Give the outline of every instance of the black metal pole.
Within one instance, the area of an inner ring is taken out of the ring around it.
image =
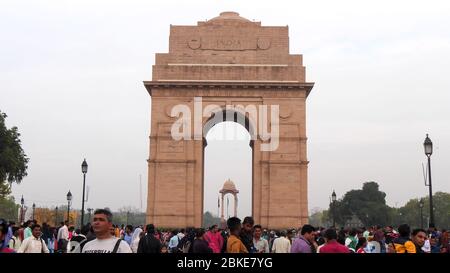
[[[335,227],[336,226],[335,221],[336,216],[335,213],[335,203],[334,205],[335,201],[334,200],[332,204],[333,210],[333,214],[332,212],[333,220],[333,227]]]
[[[429,182],[429,186],[430,210],[430,214],[429,227],[432,226],[434,227],[434,213],[432,195],[432,187],[431,170],[431,163],[430,156],[428,156],[428,166]]]
[[[86,175],[84,172],[83,177],[83,186],[82,203],[81,220],[81,227],[83,227],[84,223],[84,209],[85,193],[85,181]]]
[[[23,220],[24,216],[23,214],[24,206],[22,203],[21,208],[21,217],[20,222],[23,223],[24,219]]]
[[[423,207],[420,207],[420,213],[421,225],[422,230],[423,228]]]
[[[70,224],[70,200],[68,203],[67,218],[68,223]]]
[[[55,226],[56,228],[58,224],[57,220],[58,222],[58,207],[56,207],[55,210]]]

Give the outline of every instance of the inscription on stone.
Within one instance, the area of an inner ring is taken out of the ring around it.
[[[210,37],[198,38],[200,37],[191,38],[187,43],[189,48],[194,50],[199,49],[206,50],[229,51],[257,50],[258,49],[263,50],[270,49],[271,41],[267,39],[255,38],[248,38],[244,39],[240,38],[223,36],[224,37]]]

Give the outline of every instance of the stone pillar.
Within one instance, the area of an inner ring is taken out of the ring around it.
[[[235,204],[234,205],[234,217],[237,217],[237,212],[238,200],[237,195],[238,194],[234,193]]]

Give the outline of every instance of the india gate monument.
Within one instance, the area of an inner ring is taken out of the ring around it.
[[[306,81],[302,55],[290,54],[288,26],[262,26],[260,22],[251,21],[234,12],[223,12],[218,17],[189,26],[170,25],[169,53],[157,53],[152,71],[152,80],[143,82],[151,97],[150,155],[148,161],[148,197],[146,221],[160,227],[201,227],[203,214],[203,197],[210,194],[204,192],[204,149],[208,145],[205,136],[214,125],[224,121],[233,121],[242,124],[251,134],[252,162],[252,215],[256,223],[266,228],[275,229],[299,227],[308,222],[307,169],[306,100],[314,84]]]

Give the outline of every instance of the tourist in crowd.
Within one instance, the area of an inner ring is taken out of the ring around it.
[[[292,244],[290,252],[293,253],[315,253],[317,248],[317,244],[315,240],[315,228],[312,226],[307,224],[302,227],[301,230],[300,234],[296,240],[294,240],[293,244]]]
[[[83,248],[82,253],[132,253],[130,246],[124,241],[118,238],[115,238],[111,233],[111,229],[114,235],[114,230],[112,226],[112,219],[113,215],[109,210],[103,209],[99,209],[94,212],[93,224],[93,228],[96,236],[96,239],[86,243]]]
[[[49,253],[49,249],[44,241],[41,237],[42,233],[41,232],[41,226],[37,224],[33,224],[30,228],[32,231],[32,236],[25,239],[22,243],[18,251],[16,252],[21,253]]]
[[[254,225],[253,230],[253,246],[255,247],[256,251],[256,253],[270,253],[268,241],[262,237],[262,227],[259,225]]]
[[[15,252],[14,249],[5,246],[6,237],[8,232],[8,226],[7,222],[3,219],[0,219],[0,253],[13,253]]]
[[[247,249],[248,253],[253,253],[257,252],[253,244],[253,232],[254,220],[252,217],[248,216],[246,217],[245,217],[243,222],[242,224],[242,228],[240,234],[240,239]]]
[[[204,237],[205,235],[205,230],[202,228],[198,228],[196,231],[196,237],[192,245],[192,252],[195,253],[213,253],[212,249],[208,246],[208,242],[206,241]]]
[[[325,231],[324,236],[326,243],[320,248],[319,253],[350,253],[350,252],[349,248],[342,244],[341,244],[337,241],[337,237],[338,237],[335,229],[331,228]]]
[[[206,232],[205,237],[206,241],[207,241],[209,246],[213,251],[215,253],[220,253],[223,246],[224,240],[221,234],[218,229],[218,225],[215,224],[210,227],[208,232]]]
[[[246,247],[241,240],[239,235],[241,234],[241,220],[236,217],[232,217],[227,220],[227,225],[230,231],[230,235],[227,240],[227,253],[248,253],[248,251]]]
[[[366,253],[365,247],[366,249],[367,245],[367,239],[363,236],[358,238],[358,242],[356,248],[356,253]]]
[[[273,243],[272,250],[273,253],[290,253],[291,247],[291,243],[289,239],[288,240],[286,231],[281,231],[280,233],[280,237],[276,238]]]
[[[138,249],[137,248],[137,253],[158,253],[162,252],[162,244],[160,240],[155,237],[155,228],[153,224],[150,224],[146,226],[146,235],[139,240]]]
[[[69,243],[69,236],[68,221],[64,221],[66,222],[61,222],[61,226],[58,231],[57,237],[58,247],[58,251],[61,252],[66,252],[68,241]]]
[[[163,253],[168,253],[168,248],[167,244],[163,244],[161,248],[161,253],[162,253],[165,254]]]
[[[416,248],[415,244],[411,241],[410,236],[411,233],[409,225],[405,224],[403,224],[398,227],[399,237],[393,240],[394,248],[395,253],[416,253]]]
[[[178,234],[178,229],[177,231],[176,229],[171,232],[172,236],[171,235],[170,240],[168,246],[169,253],[177,253],[178,251],[179,238],[177,234]]]
[[[18,251],[20,247],[22,242],[19,237],[19,228],[17,227],[13,227],[12,232],[13,232],[13,236],[10,238],[8,246],[10,248],[17,252]]]
[[[28,221],[25,222],[24,227],[24,236],[23,240],[24,240],[32,236],[32,232],[31,225],[33,225],[33,222],[28,220]]]
[[[134,231],[131,240],[131,248],[133,252],[133,253],[137,253],[138,248],[140,239],[144,236],[145,233],[144,232],[140,227],[136,227]]]
[[[128,245],[132,246],[131,245],[132,241],[133,230],[133,226],[132,225],[128,225],[125,227],[125,231],[123,235],[123,240],[128,243]],[[115,232],[114,233],[115,235]]]
[[[413,243],[415,247],[415,253],[430,253],[431,251],[431,249],[427,249],[427,251],[424,251],[423,248],[427,239],[427,235],[425,230],[423,229],[415,229],[412,231],[411,238]]]
[[[77,235],[73,236],[70,240],[68,244],[68,247],[67,252],[72,253],[81,253],[84,246],[89,240],[88,241],[87,235],[90,229],[90,224],[86,224],[82,229],[78,229],[76,232]]]

